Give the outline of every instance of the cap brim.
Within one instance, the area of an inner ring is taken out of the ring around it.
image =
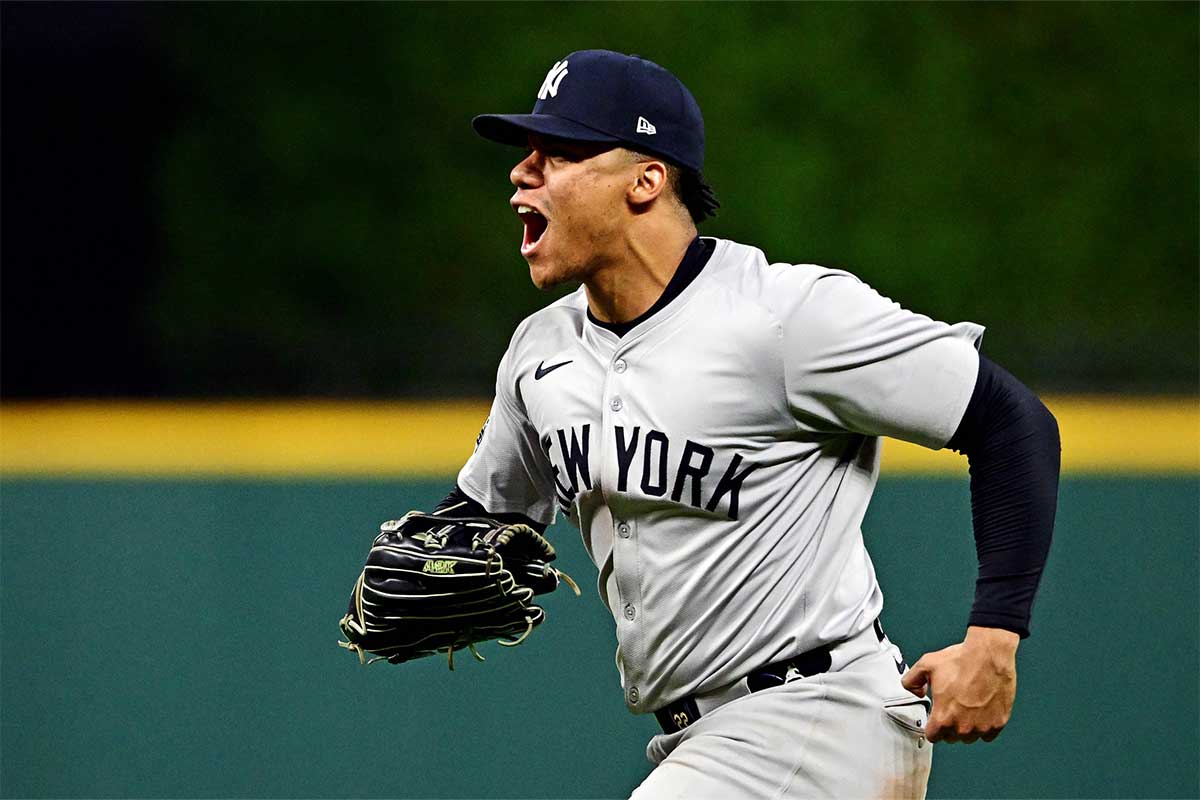
[[[483,138],[500,143],[520,147],[527,146],[527,133],[534,133],[577,141],[619,143],[620,139],[576,122],[548,114],[485,114],[472,118],[472,128]]]

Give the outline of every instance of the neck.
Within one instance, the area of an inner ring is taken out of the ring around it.
[[[660,297],[681,261],[688,246],[698,236],[694,225],[674,225],[648,227],[632,232],[623,243],[619,255],[594,272],[584,281],[590,312],[600,321],[615,323],[628,322],[646,312]]]

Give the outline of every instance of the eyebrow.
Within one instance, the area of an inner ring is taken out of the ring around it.
[[[527,144],[527,146],[534,146],[539,144],[544,147],[579,147],[583,143],[568,139],[545,135],[538,135],[532,144]]]

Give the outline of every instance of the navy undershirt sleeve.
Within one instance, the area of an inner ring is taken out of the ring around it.
[[[1057,421],[1036,395],[1013,376],[982,355],[974,392],[960,425],[946,446],[968,456],[973,525],[979,569],[974,602],[969,619],[969,625],[1007,629],[1027,638],[1033,602],[1051,544],[1057,501],[1061,448]]]
[[[479,503],[465,494],[461,488],[456,484],[454,488],[438,505],[434,510],[434,514],[442,513],[451,516],[462,516],[487,517],[506,524],[524,524],[529,526],[540,533],[544,533],[547,526],[519,513],[490,513]]]

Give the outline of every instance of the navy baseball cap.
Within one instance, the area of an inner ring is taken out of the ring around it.
[[[675,164],[701,171],[704,159],[704,126],[700,108],[689,90],[668,70],[644,58],[603,50],[583,50],[569,54],[551,67],[540,87],[532,114],[484,114],[472,119],[473,129],[482,137],[500,143],[525,147],[529,132],[571,140],[629,145],[634,149],[662,157]]]

